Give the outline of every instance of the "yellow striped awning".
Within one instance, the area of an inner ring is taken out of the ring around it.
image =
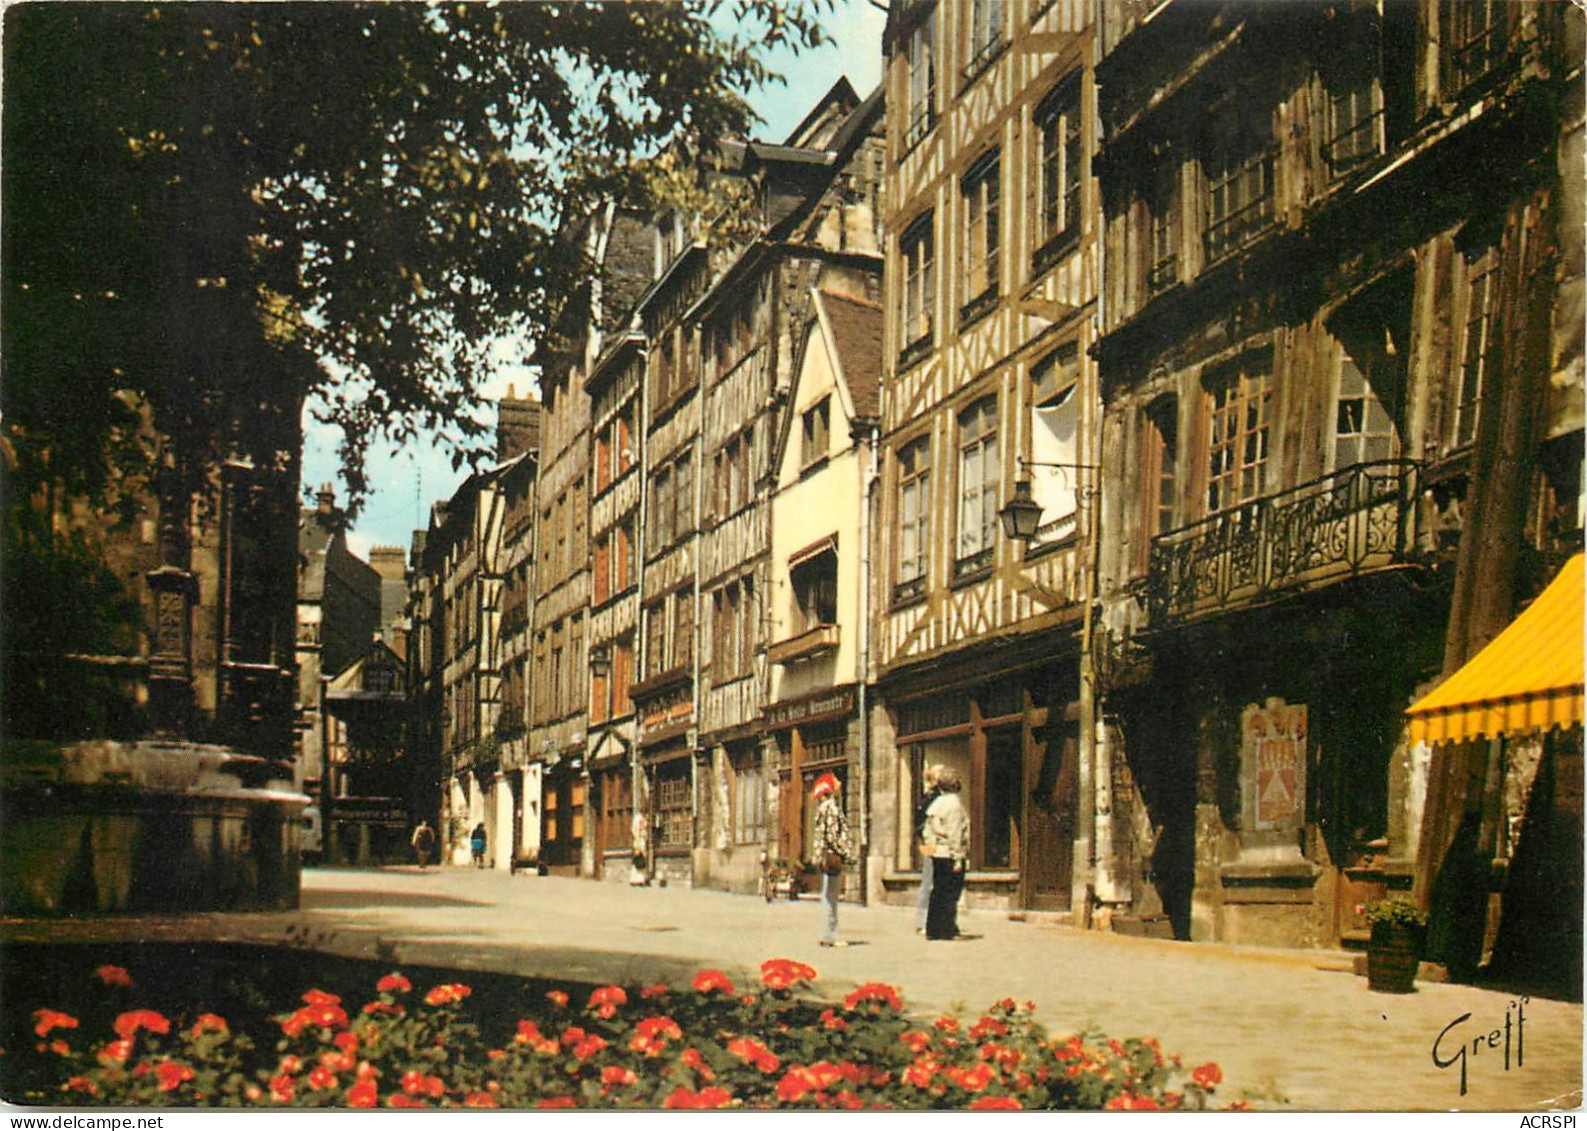
[[[1505,736],[1583,722],[1583,554],[1577,553],[1536,600],[1466,664],[1408,710],[1411,740],[1433,743]]]

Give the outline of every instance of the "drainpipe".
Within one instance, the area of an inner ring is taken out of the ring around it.
[[[872,597],[871,510],[878,477],[877,460],[877,423],[872,420],[856,420],[856,430],[864,429],[859,442],[863,450],[859,517],[859,601],[856,703],[859,726],[859,794],[860,808],[861,904],[868,904],[870,891],[871,744],[869,710],[871,602]]]

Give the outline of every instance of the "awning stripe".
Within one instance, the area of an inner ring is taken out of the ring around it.
[[[1583,680],[1583,554],[1576,554],[1536,600],[1517,619],[1467,663],[1408,711],[1412,742],[1464,741],[1481,737],[1495,737],[1581,724],[1584,713]]]

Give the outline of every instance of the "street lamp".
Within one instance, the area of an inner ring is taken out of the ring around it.
[[[1033,498],[1031,481],[1026,469],[1034,467],[1082,471],[1099,471],[1098,465],[1075,463],[1060,463],[1033,461],[1019,458],[1017,462],[1023,471],[1015,484],[1013,497],[997,512],[1006,536],[1028,545],[1035,537],[1040,525],[1042,507]]]

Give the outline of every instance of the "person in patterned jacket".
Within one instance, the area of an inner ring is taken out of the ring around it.
[[[849,943],[838,938],[837,931],[839,895],[841,891],[843,866],[852,860],[853,854],[848,825],[841,802],[840,784],[834,775],[829,772],[819,776],[813,785],[811,796],[817,805],[811,856],[822,874],[821,900],[825,909],[824,929],[818,943],[825,947],[845,947]]]

